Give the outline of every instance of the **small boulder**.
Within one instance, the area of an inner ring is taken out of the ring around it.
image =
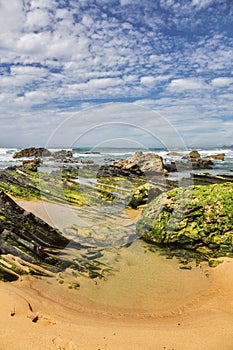
[[[52,155],[55,160],[60,161],[65,161],[68,157],[69,159],[73,157],[73,155],[72,151],[68,150],[58,150],[60,151],[53,152]]]
[[[30,171],[36,172],[38,168],[42,163],[41,159],[40,158],[36,158],[32,160],[23,160],[23,168]]]
[[[194,150],[190,152],[186,155],[181,158],[184,159],[188,159],[192,161],[192,160],[196,160],[201,158],[201,156],[199,152],[195,150]]]
[[[84,164],[94,164],[94,161],[88,158],[85,158],[81,160],[81,163]]]

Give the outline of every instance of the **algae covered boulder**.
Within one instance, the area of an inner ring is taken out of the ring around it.
[[[233,206],[233,183],[224,183],[204,186],[191,186],[184,188],[177,188],[162,194],[148,205],[143,212],[137,224],[138,233],[145,239],[160,245],[175,245],[190,249],[200,250],[204,248],[207,253],[211,256],[230,255],[233,249],[233,222],[232,218]]]

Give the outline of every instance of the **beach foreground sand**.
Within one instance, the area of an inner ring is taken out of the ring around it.
[[[66,294],[67,289],[57,283],[50,283],[45,279],[37,279],[30,277],[25,277],[13,283],[0,283],[0,350],[7,350],[11,349],[18,350],[39,350],[62,349],[69,350],[126,349],[135,350],[139,349],[194,350],[231,350],[233,346],[233,260],[224,257],[222,264],[215,268],[208,270],[210,283],[206,289],[200,289],[197,285],[193,294],[185,296],[186,299],[180,301],[179,305],[169,306],[162,310],[156,310],[156,303],[150,312],[145,313],[135,308],[127,312],[111,307],[111,304],[106,304],[104,308],[98,305],[98,301],[89,303],[84,294],[71,290]],[[33,205],[34,214],[39,206]],[[160,296],[162,301],[165,296]]]

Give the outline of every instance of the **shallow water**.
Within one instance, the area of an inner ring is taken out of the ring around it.
[[[96,308],[105,312],[144,315],[151,316],[168,312],[179,312],[180,308],[198,298],[211,288],[212,281],[209,269],[206,264],[196,267],[194,261],[188,264],[193,269],[189,270],[180,269],[181,265],[177,259],[168,259],[160,254],[159,250],[150,249],[151,245],[139,239],[135,239],[131,245],[123,246],[111,245],[93,250],[102,253],[96,260],[101,267],[104,278],[89,278],[87,274],[75,273],[69,268],[54,278],[47,279],[48,284],[45,288],[45,293],[49,293],[49,287],[56,294],[61,296],[73,303],[81,304],[87,308]],[[70,222],[74,215],[73,211],[67,211],[71,216],[67,216],[66,208],[58,204],[20,201],[19,204],[50,223],[56,222],[56,226],[63,230]],[[135,221],[124,211],[121,216],[106,215],[101,219],[93,208],[75,208],[75,214],[80,213],[79,220],[84,219],[95,222],[108,228],[110,223],[112,231],[117,220],[117,228],[130,226],[130,230],[134,230],[133,225]],[[82,255],[90,253],[90,249],[78,251],[68,246],[61,254],[75,260]],[[75,283],[81,286],[74,289]]]
[[[133,243],[130,247],[117,249],[107,252],[101,260],[111,266],[114,270],[113,274],[105,280],[98,280],[98,282],[88,279],[83,278],[79,279],[80,283],[80,288],[77,295],[78,297],[82,296],[87,301],[96,304],[101,308],[105,309],[120,310],[127,313],[142,313],[151,314],[170,310],[174,310],[191,301],[209,288],[211,284],[211,279],[208,273],[208,266],[197,267],[192,263],[192,270],[186,270],[180,269],[179,262],[175,259],[167,259],[159,254],[159,252],[151,252],[147,249],[148,245],[139,239]]]

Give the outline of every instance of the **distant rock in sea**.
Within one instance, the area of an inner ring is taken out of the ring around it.
[[[51,152],[45,148],[41,148],[29,147],[31,148],[26,148],[16,152],[13,154],[13,158],[17,158],[32,157],[47,157],[52,155],[52,152]]]

